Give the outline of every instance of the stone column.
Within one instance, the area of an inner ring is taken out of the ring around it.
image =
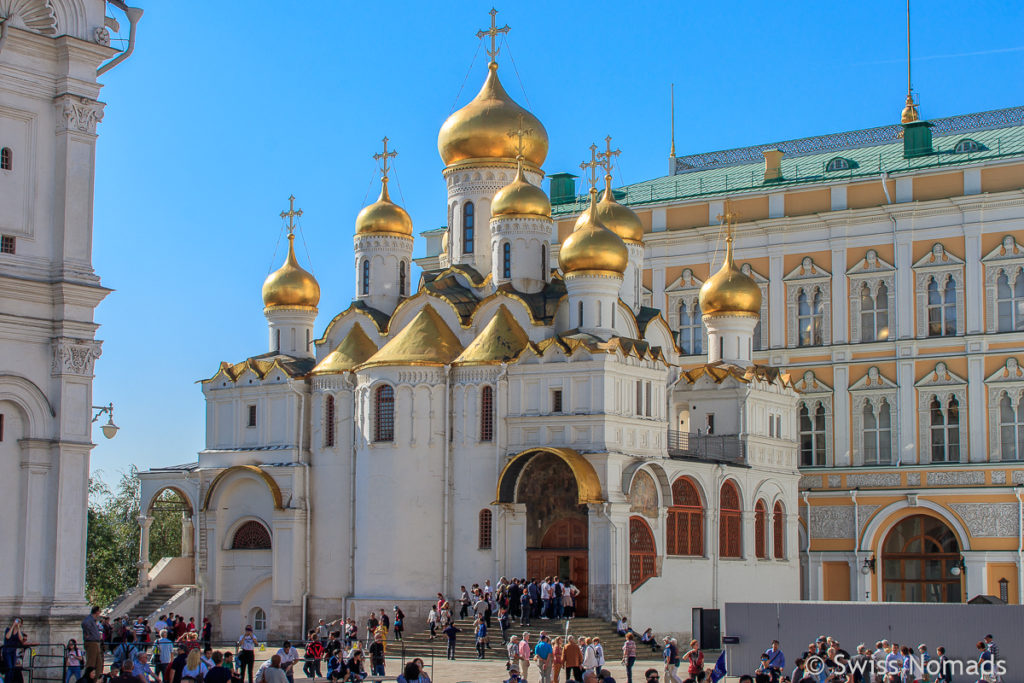
[[[149,540],[150,528],[153,521],[153,517],[145,515],[139,515],[138,520],[140,527],[140,546],[139,559],[137,566],[139,571],[138,580],[138,585],[141,587],[148,585],[149,581],[149,576],[148,572],[152,565],[149,561]]]
[[[194,553],[194,524],[191,516],[183,512],[182,523],[181,557],[192,557]]]

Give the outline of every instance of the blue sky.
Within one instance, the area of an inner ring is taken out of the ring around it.
[[[115,290],[97,310],[104,355],[97,364],[94,403],[114,402],[119,435],[109,442],[96,431],[92,468],[109,481],[133,463],[143,468],[193,461],[205,442],[204,404],[197,380],[213,375],[221,359],[234,362],[266,351],[267,336],[260,295],[262,281],[283,260],[280,213],[292,193],[303,210],[302,231],[322,293],[317,334],[353,297],[352,233],[355,214],[378,193],[373,156],[385,134],[399,152],[392,194],[412,215],[416,232],[441,226],[445,219],[445,193],[435,135],[450,112],[476,95],[488,61],[474,33],[489,24],[489,2],[203,3],[145,2],[135,55],[102,78],[106,113],[99,130],[94,227],[94,264],[105,285]],[[677,1],[636,3],[514,2],[499,7],[498,23],[512,25],[499,73],[509,93],[541,119],[551,139],[547,173],[576,169],[592,144],[610,134],[622,152],[616,185],[665,175],[669,145],[669,83],[676,83],[676,147],[679,155],[888,124],[897,121],[905,91],[905,5],[898,1],[693,3]],[[1024,3],[919,1],[913,7],[914,83],[925,119],[1024,104]],[[300,242],[300,262],[311,264]]]

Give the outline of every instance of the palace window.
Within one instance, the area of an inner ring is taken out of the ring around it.
[[[888,288],[884,282],[879,282],[873,294],[867,281],[861,285],[860,294],[861,342],[887,340],[889,336],[888,295]]]
[[[956,334],[957,313],[956,308],[956,285],[951,275],[944,278],[932,276],[928,279],[927,290],[927,337],[952,336]]]
[[[1024,271],[1018,268],[1009,274],[1004,270],[998,275],[996,288],[998,319],[998,332],[1004,332],[1024,330]]]
[[[698,490],[693,481],[686,477],[680,477],[673,482],[672,489],[673,502],[667,513],[666,524],[666,554],[671,555],[682,555],[701,556],[704,552],[704,511]]]
[[[247,405],[247,427],[253,427],[257,426],[257,407],[255,404]]]
[[[504,278],[511,278],[511,244],[508,242],[504,242],[502,248],[502,272]]]
[[[876,403],[866,399],[862,407],[863,429],[863,460],[865,465],[890,464],[892,452],[892,431],[891,408],[887,399],[883,398]]]
[[[825,407],[820,403],[809,404],[806,402],[800,402],[799,414],[800,467],[822,466],[826,465],[826,432]]]
[[[474,252],[474,204],[468,201],[463,208],[463,246],[462,253],[466,254],[470,254]]]
[[[333,395],[328,395],[325,397],[324,410],[324,446],[330,448],[335,446],[335,400]]]
[[[4,170],[8,171],[13,170],[13,153],[12,149],[8,147],[0,148],[0,170]]]
[[[826,163],[825,172],[833,172],[846,170],[850,170],[858,165],[849,159],[841,157],[835,157]]]
[[[492,511],[488,508],[483,508],[479,514],[478,545],[479,549],[490,549],[492,546]]]
[[[639,517],[631,517],[629,521],[629,541],[630,579],[631,587],[634,591],[648,579],[656,576],[656,563],[657,553],[654,537],[649,526],[646,521]]]
[[[362,263],[362,275],[361,290],[363,295],[368,295],[370,286],[370,264],[368,259],[364,259]]]
[[[758,500],[755,506],[755,554],[758,559],[768,559],[767,529],[767,509],[763,500]]]
[[[822,331],[823,327],[823,299],[820,289],[816,288],[810,291],[801,289],[797,299],[797,313],[798,347],[822,345],[823,341]]]
[[[831,274],[816,264],[811,257],[804,257],[799,265],[783,278],[786,286],[787,307],[786,344],[790,347],[810,347],[831,344]]]
[[[975,153],[983,150],[983,146],[973,139],[966,138],[957,142],[954,148],[954,153]]]
[[[394,414],[395,404],[394,389],[390,385],[382,384],[375,390],[375,413],[374,442],[393,442],[395,437],[395,428]]]
[[[552,391],[552,413],[561,413],[563,410],[563,395],[561,389],[556,389]]]
[[[691,355],[697,355],[702,353],[702,343],[704,335],[704,328],[702,320],[702,314],[699,303],[695,298],[691,302],[684,301],[679,303],[679,345],[684,354]]]
[[[953,531],[941,520],[931,516],[916,515],[904,519],[891,529],[882,546],[880,571],[883,593],[882,599],[886,602],[909,602],[954,603],[962,601],[961,577],[952,571],[962,559],[959,543]]]
[[[738,490],[732,481],[726,481],[722,486],[720,491],[719,530],[719,556],[729,558],[740,558],[742,551],[742,515]]]
[[[399,266],[399,295],[404,297],[407,293],[407,279],[406,264],[404,261],[400,261]]]
[[[12,255],[16,253],[16,239],[14,236],[4,235],[0,237],[0,253]]]
[[[785,526],[784,509],[781,501],[777,501],[773,508],[773,526],[772,530],[773,544],[773,554],[775,559],[785,559]]]
[[[272,546],[270,533],[264,525],[257,521],[253,520],[249,520],[244,523],[235,531],[230,549],[262,550],[271,549]]]
[[[960,432],[959,404],[955,396],[951,396],[944,406],[937,397],[933,396],[929,405],[931,457],[932,462],[959,462]]]
[[[493,440],[494,432],[494,412],[493,389],[490,385],[481,388],[480,403],[480,441],[489,442]]]
[[[1005,461],[1020,460],[1024,459],[1024,396],[1015,400],[1011,399],[1010,395],[1004,392],[999,399],[999,414],[1000,458]]]

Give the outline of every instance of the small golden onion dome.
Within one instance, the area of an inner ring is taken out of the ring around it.
[[[551,214],[551,208],[550,201],[546,193],[539,187],[527,181],[523,173],[521,159],[516,175],[511,183],[503,187],[494,195],[491,206],[491,215],[495,217],[509,215],[523,215],[549,218]]]
[[[742,272],[734,263],[732,249],[732,237],[728,236],[726,258],[721,268],[702,285],[699,294],[699,302],[702,314],[727,313],[760,314],[762,298],[761,291],[753,279]]]
[[[627,207],[615,201],[610,185],[611,177],[606,175],[606,189],[601,199],[597,204],[597,215],[600,222],[626,242],[642,243],[644,234],[644,227],[638,215]],[[589,219],[589,208],[581,214],[576,223],[577,227]]]
[[[281,307],[316,307],[320,297],[320,287],[314,276],[299,266],[294,254],[294,234],[288,234],[289,243],[287,257],[282,267],[270,274],[266,279],[262,288],[262,295],[264,303],[267,308]]]
[[[546,131],[538,119],[511,99],[502,86],[497,75],[497,64],[491,61],[487,78],[480,91],[471,102],[451,115],[441,127],[438,138],[438,149],[444,164],[448,166],[465,160],[495,158],[513,159],[517,157],[516,141],[508,135],[508,131],[522,127],[530,132],[522,137],[524,159],[539,168],[547,157],[548,139]]]
[[[597,216],[596,205],[597,190],[591,190],[591,206],[586,213],[587,219],[577,223],[575,229],[562,244],[558,257],[559,265],[564,273],[587,271],[606,271],[624,273],[628,264],[628,251],[622,239],[603,225]]]
[[[901,123],[904,124],[915,122],[919,120],[919,115],[916,104],[913,100],[912,94],[908,93],[906,100],[905,106],[901,114]]]
[[[382,188],[381,193],[377,201],[363,208],[356,217],[356,234],[394,234],[408,236],[413,236],[413,225],[409,214],[401,207],[391,201],[388,190],[388,180],[385,176],[382,180]]]

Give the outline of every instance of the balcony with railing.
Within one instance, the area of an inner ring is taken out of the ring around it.
[[[747,464],[746,443],[737,435],[699,434],[669,429],[668,433],[667,444],[668,455],[672,458],[683,459],[695,459],[699,460],[743,465]]]

